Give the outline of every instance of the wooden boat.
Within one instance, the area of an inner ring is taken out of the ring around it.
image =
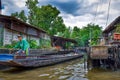
[[[44,49],[30,49],[30,55],[46,55],[59,54],[66,54],[71,52],[75,52],[72,50],[59,50],[61,51],[56,50]],[[0,54],[3,53],[14,53],[18,50],[13,50],[5,49],[0,49]]]
[[[70,54],[61,54],[47,55],[31,55],[27,56],[24,54],[17,55],[19,54],[15,55],[16,54],[0,54],[0,64],[3,65],[14,67],[36,67],[45,66],[61,62],[72,59],[77,58],[83,56],[80,54],[68,53]]]

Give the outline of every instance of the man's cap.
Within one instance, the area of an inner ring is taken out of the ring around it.
[[[23,36],[19,34],[18,36],[17,34],[17,37],[21,37]]]

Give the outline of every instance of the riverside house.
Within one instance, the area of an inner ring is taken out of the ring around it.
[[[109,24],[103,32],[103,36],[105,41],[105,45],[112,44],[116,45],[117,43],[117,46],[120,42],[120,16],[118,16],[113,22]]]
[[[67,48],[75,46],[77,43],[75,40],[67,38],[60,37],[56,36],[52,36],[51,39],[51,43],[53,47],[58,46],[63,49],[67,49]]]
[[[34,26],[28,24],[16,18],[11,16],[1,15],[0,16],[0,46],[9,45],[7,44],[12,44],[12,42],[17,40],[17,36],[18,34],[22,34],[24,38],[26,38],[28,40],[36,40],[36,41],[39,47],[40,44],[43,44],[42,41],[46,42],[49,41],[50,43],[50,36],[46,33],[47,32]],[[45,46],[45,43],[44,44]]]

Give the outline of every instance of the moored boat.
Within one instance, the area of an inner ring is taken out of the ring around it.
[[[20,55],[10,54],[0,54],[0,64],[3,65],[14,67],[36,67],[45,66],[61,62],[72,59],[77,58],[83,56],[80,54],[68,53],[70,54],[61,54],[55,55],[57,54],[51,55],[36,55],[38,56],[34,55],[31,55],[27,56],[24,54]]]

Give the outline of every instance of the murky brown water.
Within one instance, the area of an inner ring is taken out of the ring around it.
[[[0,80],[120,80],[120,71],[117,72],[107,71],[99,69],[94,69],[90,71],[87,72],[84,68],[83,66],[85,65],[81,64],[82,63],[80,59],[76,59],[78,60],[75,60],[59,64],[52,66],[45,67],[33,69],[18,69],[14,68],[9,70],[1,71],[0,72]]]

